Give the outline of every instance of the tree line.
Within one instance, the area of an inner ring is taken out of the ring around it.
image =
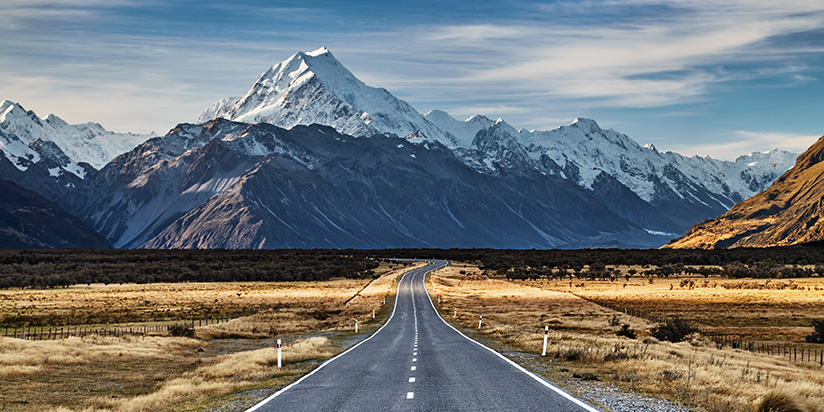
[[[808,277],[824,274],[824,248],[820,245],[765,248],[746,248],[703,250],[695,249],[614,249],[542,250],[460,249],[391,249],[376,251],[358,251],[367,255],[409,258],[421,257],[460,261],[476,264],[483,270],[507,276],[511,279],[525,279],[573,277],[595,279],[606,279],[615,278],[627,275],[613,270],[617,266],[636,266],[640,269],[628,270],[634,274],[661,277],[683,274],[737,278],[781,278]]]
[[[127,283],[190,282],[278,281],[320,281],[338,277],[353,278],[365,278],[373,276],[379,263],[361,254],[352,254],[342,250],[136,250],[63,249],[30,250],[8,249],[0,251],[0,288],[52,288],[95,283],[112,284]]]

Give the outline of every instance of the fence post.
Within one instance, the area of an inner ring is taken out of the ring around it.
[[[548,337],[548,325],[546,325],[545,328],[545,333],[543,341],[543,345],[542,356],[546,356],[547,347]]]

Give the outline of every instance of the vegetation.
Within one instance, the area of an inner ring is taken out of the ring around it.
[[[79,250],[57,249],[53,250],[0,250],[0,289],[11,288],[46,288],[65,287],[77,284],[101,284],[193,282],[314,281],[328,280],[337,277],[356,278],[368,278],[372,276],[379,263],[362,254],[352,255],[346,251],[330,250]]]
[[[661,341],[666,341],[675,343],[683,341],[687,336],[695,332],[695,328],[687,321],[681,318],[674,318],[656,327],[652,332],[652,336]]]
[[[791,246],[789,247],[698,250],[597,249],[569,250],[508,250],[486,249],[412,249],[361,251],[355,252],[365,256],[430,257],[472,263],[485,271],[503,275],[510,279],[548,279],[570,277],[582,279],[617,279],[616,274],[608,270],[608,266],[636,266],[636,273],[665,278],[678,274],[740,278],[795,278],[819,276],[824,272],[824,266],[815,266],[824,262],[824,246]]]
[[[824,343],[824,319],[817,319],[811,321],[812,325],[814,329],[810,335],[806,336],[805,340],[810,343]]]
[[[232,408],[247,409],[275,388],[289,384],[353,342],[353,330],[348,323],[356,318],[360,320],[361,333],[370,333],[386,320],[391,310],[391,296],[396,290],[395,277],[408,269],[403,265],[384,262],[374,270],[380,277],[364,279],[338,279],[322,282],[242,282],[157,284],[147,285],[98,285],[42,290],[0,290],[0,307],[31,307],[33,313],[44,312],[56,320],[77,319],[77,313],[85,312],[90,318],[100,318],[106,311],[116,313],[116,319],[154,319],[152,313],[172,319],[181,319],[206,310],[221,311],[246,305],[265,305],[269,309],[223,323],[200,327],[187,322],[172,321],[178,325],[172,328],[179,337],[163,332],[140,336],[108,337],[93,335],[56,340],[33,341],[0,337],[0,378],[3,382],[0,398],[0,409],[6,411],[52,410],[63,412],[78,411],[162,411],[209,410],[231,398]],[[283,341],[283,368],[277,369],[277,352],[273,347],[275,335]],[[194,337],[184,337],[193,331]]]
[[[621,267],[621,282],[605,280],[584,281],[585,286],[569,286],[569,280],[515,281],[468,264],[461,264],[435,272],[428,287],[432,296],[441,296],[441,303],[436,305],[443,317],[471,335],[480,335],[495,348],[505,351],[527,368],[542,374],[572,391],[586,390],[581,381],[593,376],[608,384],[675,401],[706,412],[756,411],[772,391],[789,391],[791,401],[805,412],[824,412],[820,394],[824,377],[818,364],[796,362],[784,357],[721,346],[698,332],[677,343],[659,340],[651,335],[659,324],[596,304],[589,297],[609,297],[612,302],[625,302],[663,314],[687,313],[691,318],[713,319],[718,326],[732,330],[740,322],[751,321],[779,327],[781,332],[765,328],[746,327],[746,333],[761,334],[777,339],[804,340],[786,322],[794,317],[803,319],[821,314],[822,301],[820,289],[824,279],[795,280],[802,286],[796,289],[737,289],[679,286],[681,279],[664,279],[651,285],[642,275],[631,276],[625,288],[623,274],[629,274],[627,267]],[[543,325],[550,325],[549,344],[546,357],[535,356],[542,351]],[[617,325],[625,325],[637,335],[635,341],[617,336]],[[478,315],[483,315],[484,328],[478,331],[477,324]],[[737,280],[713,279],[714,283],[741,282]]]

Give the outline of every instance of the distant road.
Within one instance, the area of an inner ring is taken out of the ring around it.
[[[248,411],[445,411],[599,411],[564,392],[542,378],[527,371],[495,352],[466,337],[441,319],[425,289],[424,278],[428,272],[446,266],[446,261],[433,261],[430,265],[410,272],[400,280],[394,312],[385,325],[369,338],[347,351],[325,363],[311,373],[256,405]]]

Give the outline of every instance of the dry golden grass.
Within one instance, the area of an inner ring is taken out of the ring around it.
[[[395,264],[393,272],[384,264],[383,275],[375,280],[334,280],[326,282],[301,282],[221,284],[128,285],[53,291],[13,291],[20,296],[56,296],[80,294],[60,301],[50,307],[66,306],[81,299],[91,299],[93,310],[105,310],[107,297],[114,302],[125,300],[135,302],[148,298],[163,308],[186,307],[201,299],[218,299],[218,305],[228,302],[272,305],[276,309],[212,326],[196,328],[196,339],[161,336],[111,338],[94,336],[53,341],[28,341],[0,337],[0,409],[14,411],[54,410],[69,411],[137,411],[200,410],[214,404],[227,394],[251,388],[271,388],[285,385],[312,369],[321,361],[342,350],[341,342],[353,335],[347,321],[358,317],[362,330],[374,329],[388,317],[392,295],[386,305],[382,304],[384,296],[395,291],[394,279],[398,271],[406,271]],[[272,331],[284,341],[284,367],[279,370],[275,367],[277,361],[272,339]],[[301,334],[324,334],[324,336],[300,337]],[[371,320],[372,309],[377,312],[377,319]]]
[[[240,312],[264,304],[301,305],[318,297],[318,292],[337,303],[339,299],[348,299],[369,283],[370,279],[337,279],[328,281],[306,282],[241,282],[101,285],[77,285],[69,288],[51,289],[12,289],[0,290],[0,324],[21,325],[25,322],[31,325],[46,325],[50,326],[123,324],[139,322],[157,322],[212,318]],[[402,265],[382,262],[375,272],[379,276],[396,269]]]
[[[677,401],[712,412],[754,411],[759,400],[770,392],[776,390],[788,392],[809,411],[824,412],[824,369],[739,350],[721,349],[695,335],[689,342],[674,343],[660,342],[650,337],[648,332],[654,325],[645,320],[618,313],[563,292],[536,287],[523,282],[511,282],[483,277],[476,268],[448,267],[434,274],[429,288],[433,296],[443,296],[439,308],[443,316],[467,330],[491,338],[501,346],[530,353],[541,353],[544,324],[551,327],[548,357],[538,359],[548,368],[550,377],[561,381],[571,379],[572,374],[590,373],[605,381],[644,393]],[[615,335],[622,324],[628,324],[639,336],[635,340]],[[483,315],[484,327],[477,333],[478,315]],[[616,315],[617,326],[609,325]],[[456,308],[459,317],[452,318]],[[468,271],[466,275],[459,274],[460,270]]]
[[[655,278],[652,285],[643,277],[636,277],[627,282],[623,277],[614,282],[575,280],[571,288],[568,281],[546,281],[524,282],[532,286],[559,291],[570,291],[574,294],[598,301],[642,311],[662,317],[681,317],[721,333],[733,334],[747,340],[753,340],[766,343],[784,343],[803,344],[805,336],[812,332],[811,320],[820,318],[824,312],[824,278],[765,280],[743,280],[695,277],[684,277],[665,279]]]

